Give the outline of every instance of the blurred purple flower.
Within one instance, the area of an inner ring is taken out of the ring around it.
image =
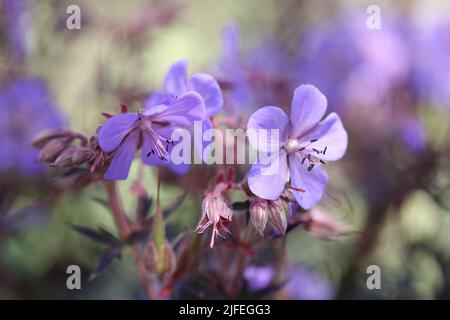
[[[274,272],[273,267],[269,265],[265,266],[254,266],[250,265],[245,269],[244,273],[244,277],[250,290],[253,291],[258,291],[266,288],[270,285],[272,281],[274,276]]]
[[[340,13],[333,20],[324,22],[321,26],[316,24],[307,30],[300,44],[302,55],[299,70],[299,81],[310,83],[321,88],[329,100],[332,110],[346,111],[341,108],[352,103],[369,105],[375,107],[385,98],[387,93],[405,80],[411,70],[411,57],[407,34],[403,25],[404,20],[398,17],[383,16],[383,27],[379,30],[371,30],[366,27],[367,15],[352,10]]]
[[[271,39],[265,39],[249,50],[245,51],[240,49],[239,38],[239,31],[237,25],[231,24],[224,28],[223,35],[223,54],[217,66],[217,76],[225,83],[226,91],[227,108],[231,108],[231,112],[251,110],[257,106],[263,104],[267,104],[284,103],[285,91],[290,90],[290,83],[296,83],[294,76],[296,68],[296,60],[290,57],[284,52],[283,47],[277,40]]]
[[[26,53],[27,33],[29,32],[30,20],[28,8],[28,0],[3,0],[3,8],[6,15],[6,19],[8,24],[8,38],[12,54],[15,59],[20,62],[23,62],[26,57],[27,51]]]
[[[332,285],[328,282],[304,267],[296,266],[289,270],[288,275],[288,281],[284,287],[284,289],[287,294],[289,299],[296,300],[328,300],[333,298],[334,292]]]
[[[313,207],[321,198],[328,181],[327,172],[319,165],[327,161],[332,161],[340,159],[346,151],[348,138],[346,132],[338,115],[334,113],[329,114],[324,120],[320,122],[326,111],[327,105],[326,97],[316,88],[311,85],[300,85],[295,91],[291,106],[291,114],[290,119],[283,110],[277,107],[270,106],[261,108],[250,117],[247,127],[250,144],[258,151],[268,153],[265,159],[261,159],[251,167],[248,178],[249,186],[252,192],[263,199],[276,200],[281,195],[290,175],[291,188],[298,203],[305,209]],[[270,134],[266,134],[265,140],[258,132],[272,129],[278,130],[278,139],[271,139]]]
[[[165,104],[152,105],[146,108],[143,113],[125,113],[114,116],[106,121],[99,131],[99,144],[102,150],[107,153],[115,152],[113,159],[108,169],[104,175],[104,179],[115,180],[121,180],[127,178],[132,161],[138,148],[142,146],[142,161],[148,165],[154,165],[153,158],[157,158],[163,161],[170,161],[170,155],[168,150],[170,145],[172,145],[171,136],[174,130],[179,127],[190,127],[195,120],[202,121],[205,117],[205,106],[202,98],[196,93],[191,91],[181,95],[169,103]]]
[[[36,78],[22,78],[10,82],[0,88],[0,127],[2,131],[0,142],[0,148],[2,151],[2,156],[0,159],[0,170],[15,169],[25,175],[35,175],[40,172],[45,168],[42,164],[34,163],[39,151],[30,146],[31,140],[37,133],[46,129],[57,129],[61,127],[64,121],[50,97],[48,90],[42,81]]]
[[[450,67],[450,22],[437,19],[431,23],[427,23],[423,26],[417,28],[413,42],[415,48],[414,73],[414,85],[419,97],[423,102],[432,104],[436,107],[446,110],[450,110],[450,75],[448,71]]]
[[[423,150],[426,145],[426,134],[425,129],[420,121],[412,117],[408,119],[405,119],[400,123],[399,128],[401,138],[408,148],[410,150],[414,152],[419,152]]]

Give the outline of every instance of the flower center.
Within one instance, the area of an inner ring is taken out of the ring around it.
[[[287,153],[290,154],[294,153],[300,150],[300,145],[297,139],[289,139],[285,145],[284,147]]]
[[[316,164],[327,164],[319,157],[326,154],[327,149],[327,145],[321,150],[313,147],[318,140],[319,139],[314,139],[310,140],[307,144],[300,145],[300,142],[296,139],[289,139],[284,146],[285,150],[288,155],[298,152],[302,155],[301,165],[307,165],[307,170],[310,171],[313,169]]]
[[[173,142],[164,138],[156,133],[152,126],[152,122],[150,119],[141,120],[141,129],[143,130],[143,134],[146,134],[150,139],[153,145],[153,147],[146,157],[156,154],[160,160],[167,161],[167,157],[169,152],[169,145],[173,145]]]

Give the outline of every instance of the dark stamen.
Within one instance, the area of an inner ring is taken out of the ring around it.
[[[313,169],[315,165],[314,164],[310,164],[308,168],[306,169],[309,171],[311,171]]]
[[[298,150],[301,151],[305,150],[306,147],[303,147]]]
[[[304,157],[301,162],[301,164],[305,164],[304,163],[306,159],[306,157]]]
[[[327,150],[327,146],[326,145],[322,153],[325,155],[325,154]]]
[[[156,152],[154,150],[153,148],[149,153],[148,151],[147,157],[148,157]]]
[[[313,143],[319,140],[317,139],[313,139],[309,141],[312,143]]]
[[[325,164],[326,164],[326,162],[322,160],[320,160],[320,163]]]
[[[319,154],[321,153],[318,149],[312,148],[313,151]]]

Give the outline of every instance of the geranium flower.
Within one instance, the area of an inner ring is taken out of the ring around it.
[[[151,95],[146,102],[145,107],[150,108],[155,105],[163,103],[171,103],[180,96],[189,91],[193,91],[197,93],[202,97],[205,106],[206,116],[202,123],[202,132],[204,132],[212,127],[211,117],[219,113],[223,105],[223,96],[219,85],[215,79],[210,75],[203,73],[196,73],[187,79],[187,69],[188,65],[186,60],[181,60],[171,65],[165,77],[164,84],[165,91],[162,93],[158,92]],[[163,162],[156,158],[153,158],[153,165],[169,165],[172,170],[178,174],[183,174],[187,172],[190,167],[186,164],[182,164],[176,165],[170,162]],[[202,156],[204,144],[194,144],[197,154]]]
[[[273,139],[273,135],[267,134],[265,139],[260,135],[249,134],[249,141],[255,149],[268,154],[253,165],[249,173],[248,180],[249,186],[252,192],[263,199],[277,200],[285,188],[285,184],[290,180],[290,187],[298,203],[305,209],[313,207],[321,198],[328,181],[328,175],[321,165],[328,161],[338,160],[343,156],[347,148],[347,134],[338,115],[333,112],[320,122],[326,111],[327,105],[326,97],[316,88],[311,85],[302,85],[296,88],[292,102],[290,119],[282,109],[272,106],[263,107],[254,113],[248,121],[247,130],[255,132],[274,129],[278,130],[278,139]]]
[[[55,130],[63,126],[65,121],[59,112],[44,82],[37,78],[19,78],[11,81],[0,87],[0,127],[2,131],[0,138],[0,147],[2,151],[2,156],[0,160],[0,171],[11,169],[16,170],[24,175],[36,175],[42,172],[45,167],[41,164],[34,162],[40,151],[30,145],[31,141],[36,134],[46,129]]]
[[[153,165],[152,159],[156,157],[162,161],[168,161],[169,157],[169,149],[172,144],[171,135],[176,128],[183,127],[190,127],[195,120],[202,121],[205,117],[205,106],[202,98],[196,93],[191,91],[184,94],[169,104],[160,104],[149,107],[142,112],[134,113],[123,113],[112,117],[106,121],[99,131],[99,144],[102,150],[107,153],[115,152],[111,163],[104,175],[104,179],[115,180],[119,180],[127,178],[132,161],[137,150],[142,147],[142,160],[145,164]]]

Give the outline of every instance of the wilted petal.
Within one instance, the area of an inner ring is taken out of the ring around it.
[[[144,112],[144,116],[150,116],[155,121],[166,122],[176,126],[192,126],[194,121],[203,120],[205,117],[205,106],[203,100],[200,95],[192,91],[190,91],[178,98],[172,105],[159,105],[150,108]]]
[[[306,133],[317,124],[318,124],[324,115],[327,107],[327,99],[317,88],[311,85],[299,85],[294,92],[291,108],[291,115],[290,119],[291,123],[291,138],[297,138]]]
[[[305,190],[305,192],[301,192],[292,190],[300,206],[304,209],[309,209],[319,202],[323,195],[326,186],[328,182],[328,176],[326,172],[322,167],[318,165],[308,172],[306,164],[301,165],[302,157],[300,154],[293,154],[289,156],[289,160],[291,180],[291,186],[296,188]]]
[[[130,167],[136,153],[138,144],[139,135],[138,131],[135,130],[124,140],[117,150],[110,165],[108,169],[104,175],[104,178],[110,180],[123,180],[127,178],[129,173]]]
[[[287,141],[289,128],[288,126],[289,120],[285,112],[280,108],[272,106],[267,106],[260,109],[253,113],[249,119],[247,126],[247,133],[249,141],[253,148],[259,151],[266,152],[278,149]]]
[[[219,113],[223,105],[223,98],[221,90],[219,85],[215,79],[211,75],[200,73],[194,75],[189,79],[188,84],[190,89],[200,94],[204,100],[206,111],[207,116],[211,116]]]
[[[167,93],[177,97],[184,93],[186,91],[187,73],[187,60],[182,60],[172,64],[165,78],[164,83],[165,89]]]
[[[348,143],[348,136],[340,118],[336,113],[332,113],[324,120],[306,134],[300,138],[300,140],[306,142],[317,139],[319,139],[310,145],[311,147],[322,152],[320,153],[314,153],[314,156],[325,161],[334,161],[342,158],[346,151]]]
[[[252,165],[248,175],[248,181],[250,190],[256,195],[261,198],[269,200],[275,200],[279,198],[284,189],[287,178],[287,163],[286,154],[282,149],[278,154],[267,157]]]
[[[101,148],[104,152],[111,152],[115,150],[119,145],[127,134],[129,134],[135,122],[138,118],[138,115],[133,113],[126,113],[117,115],[107,120],[100,129],[99,134],[99,144]]]

